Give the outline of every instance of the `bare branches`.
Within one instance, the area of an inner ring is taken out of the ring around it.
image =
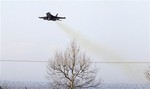
[[[80,47],[77,45],[75,41],[73,41],[70,46],[70,47],[67,48],[66,51],[62,52],[58,51],[55,53],[54,57],[50,59],[47,68],[47,77],[50,81],[52,85],[52,86],[56,87],[54,89],[61,89],[65,88],[72,89],[85,88],[96,87],[101,83],[96,81],[95,81],[97,70],[95,68],[91,68],[91,64],[89,56],[88,58],[85,53],[81,53],[80,51]]]

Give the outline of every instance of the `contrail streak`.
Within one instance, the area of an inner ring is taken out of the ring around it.
[[[91,41],[90,41],[87,39],[82,35],[78,32],[76,32],[67,26],[63,23],[58,22],[56,23],[60,26],[59,27],[63,28],[61,29],[67,33],[67,35],[68,35],[74,39],[78,40],[83,46],[84,44],[84,48],[85,47],[89,50],[99,55],[99,56],[103,56],[105,60],[112,61],[114,61],[115,58],[115,61],[120,61],[121,57],[120,57],[113,52],[109,50],[105,47],[96,43],[94,43]]]
[[[84,47],[90,51],[96,54],[101,57],[103,57],[104,60],[110,62],[115,62],[113,61],[118,62],[125,62],[128,60],[125,58],[123,58],[118,55],[113,51],[108,49],[104,46],[100,45],[96,43],[94,43],[91,41],[87,39],[82,35],[78,32],[74,32],[76,31],[74,30],[63,23],[61,22],[56,22],[61,29],[68,35],[74,39],[78,40],[83,46],[84,44]],[[137,67],[135,70],[135,66],[131,65],[118,65],[117,68],[118,68],[123,72],[128,75],[128,78],[136,79],[141,80],[141,78],[136,76],[133,76],[138,74],[131,74],[131,73],[133,70],[137,72],[139,72],[139,71],[138,69],[137,71]],[[139,70],[141,68],[143,66],[139,66],[138,67]]]

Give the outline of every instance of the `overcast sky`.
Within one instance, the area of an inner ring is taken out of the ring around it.
[[[149,32],[149,6],[148,1],[144,0],[134,1],[136,0],[128,1],[123,0],[119,1],[115,0],[110,0],[102,1],[104,0],[88,1],[72,1],[52,1],[44,0],[46,1],[39,0],[27,1],[23,1],[3,0],[1,4],[1,60],[39,60],[46,61],[52,56],[56,49],[60,49],[66,48],[73,37],[77,36],[77,40],[81,46],[91,58],[92,61],[97,62],[108,62],[112,61],[127,62],[146,62],[150,61],[149,54]],[[0,62],[1,73],[2,79],[13,80],[42,81],[46,81],[44,76],[46,63],[18,63],[4,62]],[[67,18],[59,23],[51,21],[47,21],[37,18],[40,16],[45,16],[45,12],[50,12],[55,16],[58,12],[58,16],[64,16]],[[109,66],[103,65],[107,71],[103,74],[111,73],[110,68],[108,67],[114,66],[114,70],[120,70],[126,67],[122,67],[118,69],[113,65]],[[75,35],[71,34],[64,31],[60,24],[66,27],[72,32],[76,32],[79,34]],[[120,81],[126,81],[127,76],[125,77],[121,77],[127,75],[122,72],[117,72],[120,76]],[[113,81],[113,76],[109,76],[109,79],[106,79],[106,81]],[[141,69],[145,69],[147,66],[147,64],[139,64],[143,66]],[[107,77],[102,74],[103,78]],[[138,74],[141,76],[143,74]],[[17,72],[20,71],[20,74]]]

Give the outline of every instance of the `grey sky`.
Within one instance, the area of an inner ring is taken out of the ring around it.
[[[149,56],[149,43],[148,45],[149,39],[149,18],[148,20],[149,14],[149,7],[148,2],[144,1],[112,1],[114,0],[108,1],[62,1],[12,1],[6,0],[8,1],[2,1],[1,5],[1,60],[48,60],[52,55],[55,50],[64,48],[70,43],[71,37],[66,34],[58,25],[56,22],[50,22],[42,20],[37,17],[41,16],[45,16],[45,13],[49,11],[54,15],[58,13],[58,16],[64,16],[67,18],[61,22],[70,27],[73,31],[77,32],[85,38],[88,42],[92,44],[87,47],[91,47],[95,44],[103,48],[107,48],[107,51],[112,51],[104,56],[107,56],[112,53],[114,53],[123,59],[122,61],[132,61],[141,62],[141,61],[145,62],[150,61]],[[16,63],[7,63],[1,62],[1,71],[2,79],[21,80],[26,80],[31,79],[31,81],[36,81],[40,80],[45,81],[43,76],[45,72],[42,73],[40,72],[45,71],[45,64],[36,63],[32,65],[32,63],[25,64],[21,63],[22,64]],[[92,61],[111,61],[106,59],[102,55],[93,50],[89,50],[81,43],[81,45],[91,57]],[[28,76],[24,76],[24,72],[21,68],[25,69],[25,74]],[[22,71],[19,76],[17,71]],[[119,61],[112,58],[111,62],[112,61]],[[39,74],[33,78],[34,74]],[[121,79],[123,75],[122,72],[117,74],[122,74]],[[9,70],[11,71],[12,75],[11,76]],[[30,73],[34,70],[35,73]],[[107,70],[104,74],[109,72]],[[20,66],[20,69],[16,68]],[[107,66],[106,70],[107,68],[111,66]],[[36,77],[41,76],[38,78]]]

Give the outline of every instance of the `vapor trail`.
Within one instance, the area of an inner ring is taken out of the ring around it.
[[[103,58],[105,61],[112,62],[123,62],[127,61],[126,59],[121,57],[118,55],[113,51],[108,49],[104,46],[100,45],[96,43],[94,43],[91,41],[87,39],[82,35],[78,32],[74,32],[76,31],[74,30],[63,23],[61,22],[56,22],[59,26],[65,33],[74,39],[78,40],[84,47],[87,47],[85,48],[92,52]],[[136,79],[141,80],[141,78],[136,76],[132,76],[136,74],[132,74],[130,73],[134,70],[135,71],[135,67],[132,65],[123,65],[125,66],[121,65],[118,65],[117,68],[121,69],[123,73],[124,72],[126,75],[127,73],[128,78]],[[137,67],[140,69],[140,66]],[[139,71],[137,70],[136,70],[137,73]]]
[[[115,58],[115,61],[122,61],[120,59],[122,58],[118,56],[114,53],[114,52],[109,50],[105,47],[99,44],[95,43],[94,43],[91,41],[87,39],[82,35],[78,32],[74,32],[76,31],[71,28],[67,26],[63,23],[59,22],[56,23],[60,26],[59,27],[63,28],[61,29],[67,33],[67,35],[68,35],[74,39],[78,40],[83,46],[84,44],[84,48],[85,47],[89,50],[99,55],[99,56],[103,56],[105,60],[111,62],[109,61],[114,61]]]

